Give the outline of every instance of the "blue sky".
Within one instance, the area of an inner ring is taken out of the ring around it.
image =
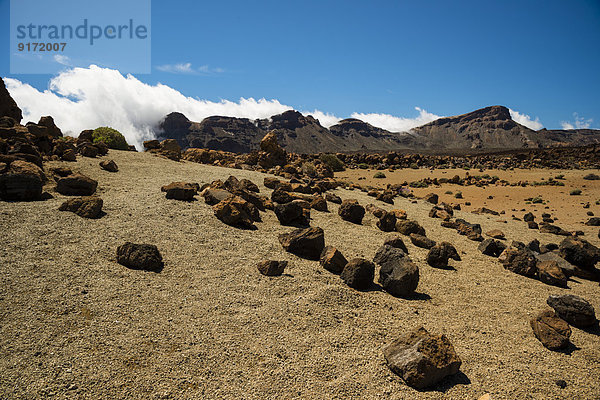
[[[225,99],[237,101],[242,97],[274,99],[300,110],[320,110],[343,118],[354,113],[380,113],[414,118],[418,106],[437,115],[456,115],[492,104],[501,104],[540,120],[546,128],[559,128],[562,120],[574,123],[575,115],[593,128],[600,127],[600,1],[334,1],[209,1],[153,0],[152,5],[152,74],[134,74],[142,82],[152,85],[161,82],[188,96],[214,101]],[[40,90],[47,89],[50,75],[11,75],[9,71],[9,28],[6,20],[0,29],[0,75],[27,83]],[[0,15],[8,20],[9,0],[0,0]]]

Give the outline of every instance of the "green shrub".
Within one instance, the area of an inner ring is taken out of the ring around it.
[[[93,143],[96,143],[102,141],[111,149],[124,150],[128,150],[129,146],[126,141],[125,137],[118,131],[112,128],[108,127],[99,127],[94,130],[92,135]]]
[[[363,169],[367,169],[369,168],[368,164],[364,163],[360,163],[359,165],[358,163],[358,168]]]
[[[564,174],[560,174],[556,176],[555,179],[560,180],[564,179]]]
[[[445,194],[452,195],[453,193],[453,192],[449,190],[445,192]]]
[[[386,178],[386,175],[382,172],[380,171],[374,174],[374,178],[381,179]]]
[[[320,159],[321,161],[327,165],[335,172],[340,172],[345,170],[345,165],[338,157],[333,154],[321,154]]]
[[[575,189],[570,191],[570,195],[581,195],[582,191],[579,189]]]
[[[308,176],[311,177],[317,176],[316,175],[316,169],[314,163],[310,162],[306,162],[304,163],[303,163],[301,168],[303,173]]]
[[[543,199],[540,197],[535,197],[531,199],[531,202],[534,204],[538,204],[543,203]]]
[[[417,163],[411,163],[409,167],[412,169],[419,169],[419,167]]]

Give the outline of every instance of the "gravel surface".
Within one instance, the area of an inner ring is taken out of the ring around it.
[[[343,199],[355,198],[363,205],[373,202],[385,209],[400,208],[424,226],[430,239],[453,242],[464,260],[451,263],[457,270],[433,269],[424,262],[428,250],[415,247],[405,238],[412,259],[420,268],[419,296],[410,300],[394,298],[377,287],[361,293],[344,285],[339,277],[321,268],[318,262],[303,260],[285,252],[278,243],[277,234],[293,229],[279,225],[273,212],[263,213],[257,231],[240,230],[220,223],[203,200],[184,202],[166,199],[159,187],[176,180],[204,183],[234,175],[258,183],[262,193],[271,193],[262,185],[265,174],[167,160],[144,153],[110,151],[109,156],[118,163],[119,173],[106,172],[98,166],[99,159],[78,159],[77,163],[53,162],[46,166],[67,166],[98,180],[106,216],[91,221],[57,208],[67,198],[46,187],[54,199],[27,203],[0,203],[0,316],[0,398],[227,399],[476,399],[489,392],[493,399],[600,399],[600,334],[573,328],[573,347],[565,353],[547,351],[533,336],[528,319],[545,307],[549,294],[577,294],[589,300],[600,314],[599,283],[577,279],[569,282],[570,289],[561,289],[506,271],[496,260],[478,253],[476,244],[427,216],[431,205],[399,198],[393,208],[357,191],[335,190]],[[398,336],[419,326],[448,336],[463,362],[460,373],[432,390],[420,392],[409,387],[386,367],[381,348]],[[340,220],[336,205],[328,203],[331,213],[312,211],[312,225],[324,228],[326,245],[337,246],[347,258],[362,257],[371,259],[388,234],[377,230],[374,217],[368,212],[361,226]],[[166,265],[161,273],[130,270],[116,263],[116,247],[125,242],[157,244]],[[557,242],[562,238],[529,230],[523,221],[498,222],[497,217],[458,212],[457,216],[482,224],[483,230],[502,229],[509,240]],[[290,261],[284,276],[266,277],[257,272],[256,263],[267,258]],[[589,240],[598,246],[597,228],[581,226]],[[568,384],[563,390],[555,383],[562,378]]]

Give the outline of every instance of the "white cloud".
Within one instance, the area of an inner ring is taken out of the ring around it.
[[[321,125],[328,128],[333,125],[337,124],[341,119],[336,116],[332,114],[323,112],[318,110],[311,111],[313,112],[303,111],[302,114],[306,116],[310,115],[317,119]]]
[[[529,128],[533,130],[539,130],[543,128],[543,124],[540,122],[538,116],[533,121],[530,116],[511,109],[509,109],[510,114],[512,119],[516,122]]]
[[[566,121],[562,121],[560,122],[562,129],[567,129],[565,130],[574,129],[589,129],[592,123],[593,123],[593,119],[586,119],[582,117],[580,117],[576,111],[573,115],[574,119],[573,123]]]
[[[193,121],[200,121],[209,116],[218,115],[256,119],[268,118],[294,108],[276,100],[241,98],[237,101],[223,100],[216,102],[186,96],[173,88],[162,84],[150,85],[142,82],[131,75],[123,76],[119,71],[92,65],[88,68],[73,68],[62,72],[50,80],[49,89],[41,91],[16,79],[4,78],[9,92],[23,111],[24,123],[28,121],[38,121],[41,116],[51,115],[66,135],[77,136],[83,129],[93,129],[100,126],[110,126],[122,132],[129,143],[135,144],[139,150],[143,141],[155,138],[155,131],[161,119],[171,112],[180,112]],[[439,118],[438,116],[416,107],[420,114],[415,118],[405,118],[384,114],[369,114],[353,113],[352,117],[361,119],[375,126],[392,131],[405,131]],[[342,118],[317,110],[302,113],[312,115],[319,120],[322,125],[328,127],[338,122]]]
[[[389,114],[367,113],[358,113],[356,112],[352,113],[351,117],[367,122],[372,125],[393,132],[405,132],[417,127],[433,121],[441,117],[416,106],[415,110],[419,112],[418,116],[414,118],[397,117]]]
[[[177,74],[214,74],[223,73],[225,69],[219,68],[212,68],[207,65],[203,65],[197,68],[193,67],[191,63],[168,64],[157,66],[156,65],[156,69],[165,72]]]
[[[72,66],[71,61],[69,57],[61,54],[55,54],[53,58],[56,62],[62,65],[68,66]]]
[[[93,129],[100,126],[110,126],[122,132],[130,143],[135,144],[140,150],[142,141],[154,138],[154,129],[162,118],[169,113],[175,111],[181,112],[193,121],[199,121],[211,115],[224,115],[254,119],[266,118],[293,108],[274,100],[242,98],[237,102],[226,100],[215,102],[188,97],[178,91],[163,84],[149,85],[130,75],[124,76],[118,71],[92,65],[88,68],[75,68],[62,72],[50,81],[48,90],[40,91],[33,87],[18,80],[5,78],[5,83],[12,96],[23,111],[24,121],[38,121],[42,115],[52,115],[58,126],[68,135],[77,136],[83,129]]]

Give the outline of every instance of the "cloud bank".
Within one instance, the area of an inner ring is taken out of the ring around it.
[[[543,128],[543,124],[540,122],[538,116],[533,121],[530,116],[511,109],[509,109],[510,114],[512,119],[516,122],[529,128],[535,130],[539,130]]]
[[[350,116],[353,118],[359,119],[372,125],[393,132],[399,132],[408,131],[413,128],[420,126],[433,121],[441,117],[437,115],[430,113],[425,110],[415,106],[415,110],[419,112],[419,115],[415,118],[406,118],[393,116],[388,114],[370,113],[359,113],[355,112]]]
[[[589,129],[592,123],[593,123],[593,119],[586,119],[582,117],[580,117],[577,112],[573,113],[574,120],[573,122],[565,121],[561,121],[561,125],[562,129],[567,129],[565,130],[574,129]]]
[[[176,90],[163,84],[149,85],[130,75],[125,76],[116,70],[91,65],[87,68],[74,68],[66,70],[50,80],[48,90],[41,91],[16,79],[4,78],[7,88],[23,112],[24,121],[38,121],[41,116],[48,115],[53,116],[57,124],[66,135],[77,136],[83,129],[93,129],[100,126],[110,126],[122,132],[129,143],[135,144],[138,149],[142,150],[142,142],[156,137],[155,131],[161,119],[168,114],[175,111],[181,112],[193,121],[200,121],[209,116],[218,115],[253,119],[266,118],[294,108],[272,99],[241,98],[237,101],[223,100],[215,102],[187,96]],[[418,115],[413,118],[400,117],[387,114],[353,112],[351,116],[392,132],[407,131],[441,117],[415,106]],[[311,111],[300,111],[305,115],[311,115],[318,119],[323,126],[330,127],[343,119],[335,115],[315,109]],[[537,118],[533,122],[529,116],[511,110],[511,115],[520,123],[538,129],[542,127]],[[183,72],[192,66],[183,63],[180,68]],[[589,123],[580,119],[579,125]]]

